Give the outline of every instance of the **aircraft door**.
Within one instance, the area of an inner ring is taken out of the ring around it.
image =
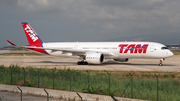
[[[151,45],[150,48],[150,52],[154,52],[154,45]]]
[[[78,45],[76,45],[75,44],[74,49],[78,49]]]

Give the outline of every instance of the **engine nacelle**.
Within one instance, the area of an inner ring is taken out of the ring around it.
[[[88,63],[97,64],[102,64],[104,61],[104,55],[100,53],[89,53],[85,56],[87,57],[85,58]]]
[[[116,58],[118,59],[114,59],[114,61],[126,62],[130,60],[127,58]]]

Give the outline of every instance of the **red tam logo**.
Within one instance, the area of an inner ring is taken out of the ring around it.
[[[130,51],[130,53],[146,53],[147,49],[149,45],[150,44],[143,44],[145,45],[137,44],[121,44],[117,47],[120,47],[120,49],[119,53],[128,53],[126,52]]]
[[[29,25],[26,25],[26,28],[23,29],[28,33],[30,34],[28,34],[33,41],[34,43],[37,39],[38,41],[38,38],[36,34],[34,32],[30,27]]]

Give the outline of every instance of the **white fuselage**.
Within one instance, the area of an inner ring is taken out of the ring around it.
[[[102,64],[104,61],[104,59],[114,59],[114,61],[126,62],[131,58],[155,58],[160,59],[160,64],[158,65],[162,66],[162,61],[166,58],[174,55],[173,54],[165,45],[159,43],[151,42],[60,42],[48,43],[44,43],[36,33],[27,22],[22,22],[22,26],[29,43],[29,45],[21,46],[23,45],[17,45],[8,40],[7,40],[11,45],[19,47],[23,47],[35,51],[46,54],[58,56],[63,56],[78,57],[78,58],[83,61],[78,61],[77,64],[79,65],[96,64]]]
[[[169,49],[167,49],[165,45],[159,43],[151,42],[56,42],[52,43],[44,43],[41,45],[45,48],[52,48],[70,50],[86,50],[87,52],[90,51],[99,52],[103,52],[111,54],[111,56],[109,55],[105,55],[105,58],[108,59],[126,58],[159,58],[157,59],[166,58],[174,55],[173,54]],[[50,55],[64,56],[65,55],[69,56],[73,56],[73,53],[64,53],[61,51],[57,51],[53,52],[53,50],[46,50],[46,52]]]

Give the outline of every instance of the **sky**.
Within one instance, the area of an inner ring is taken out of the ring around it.
[[[149,41],[158,42],[164,44],[180,44],[180,0],[0,0],[0,46],[5,46],[9,45],[6,39],[10,40],[17,44],[24,45],[28,44],[25,34],[22,28],[21,22],[28,22],[35,31],[44,42],[89,42],[96,41],[94,42],[107,41]]]

